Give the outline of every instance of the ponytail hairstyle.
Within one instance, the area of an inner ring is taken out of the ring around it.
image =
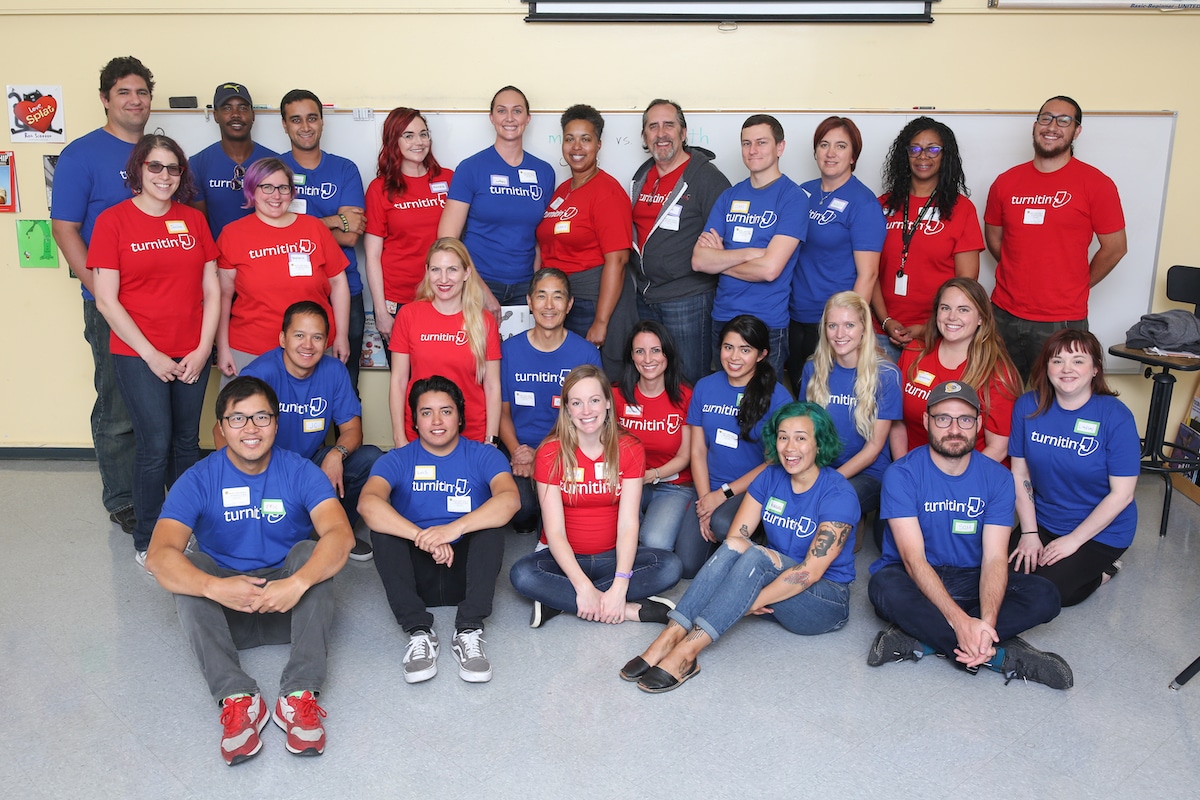
[[[733,318],[721,328],[719,340],[722,347],[728,334],[737,333],[752,348],[759,351],[763,357],[756,364],[749,381],[744,388],[742,400],[737,414],[740,436],[747,441],[757,441],[753,435],[753,429],[765,416],[770,407],[777,376],[774,368],[766,357],[769,352],[769,331],[764,322],[752,315],[744,314]]]
[[[604,423],[600,433],[605,468],[605,480],[615,497],[620,485],[620,439],[630,435],[620,428],[615,411],[611,384],[603,371],[594,365],[586,364],[575,368],[562,381],[560,411],[554,426],[542,444],[554,441],[559,443],[559,452],[551,470],[551,479],[557,476],[570,494],[576,481],[578,462],[575,455],[579,445],[578,433],[570,416],[569,406],[571,392],[581,381],[592,378],[597,380],[607,403]]]
[[[446,252],[454,254],[459,260],[466,273],[463,283],[462,298],[463,329],[476,363],[476,380],[482,385],[486,369],[487,330],[483,310],[483,293],[481,282],[469,253],[461,241],[451,237],[443,237],[434,242],[427,254],[425,274],[416,290],[415,301],[432,300],[434,293],[429,276],[429,267],[433,253]]]
[[[828,317],[832,309],[839,308],[848,309],[856,314],[862,335],[857,351],[854,390],[856,401],[853,415],[857,432],[868,442],[873,437],[878,415],[876,396],[879,380],[879,361],[874,334],[870,322],[870,309],[866,300],[852,290],[833,294],[827,302],[819,325],[820,334],[815,352],[812,358],[813,376],[807,387],[805,399],[824,408],[828,406],[830,397],[829,380],[835,359],[827,334]]]

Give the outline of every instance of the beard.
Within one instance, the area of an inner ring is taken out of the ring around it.
[[[960,458],[973,451],[975,442],[974,438],[960,437],[946,435],[940,438],[930,437],[929,444],[931,450],[947,458]]]

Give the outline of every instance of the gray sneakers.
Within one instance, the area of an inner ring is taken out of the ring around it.
[[[919,641],[907,634],[897,626],[893,624],[877,634],[869,651],[867,661],[869,666],[876,667],[888,662],[896,662],[908,660],[919,660],[922,656],[924,651]]]
[[[492,676],[491,667],[483,648],[482,629],[458,632],[452,642],[452,651],[459,664],[459,675],[464,681],[476,683],[489,682]]]
[[[1001,671],[1005,678],[1006,685],[1015,678],[1041,683],[1055,689],[1070,689],[1073,685],[1073,673],[1066,661],[1058,654],[1042,651],[1030,645],[1018,636],[1000,643],[999,647],[1003,647],[1005,652]]]
[[[435,632],[428,632],[420,631],[411,635],[408,645],[403,658],[403,672],[405,682],[410,684],[428,680],[435,676],[437,671],[438,639]]]

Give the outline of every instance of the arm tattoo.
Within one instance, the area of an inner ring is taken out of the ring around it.
[[[810,585],[811,577],[809,572],[805,569],[803,569],[804,565],[800,564],[793,567],[784,573],[783,578],[784,582],[793,585],[799,585],[802,590],[806,588]]]
[[[835,543],[839,548],[844,544],[852,527],[849,523],[837,522],[821,523],[810,551],[813,556],[819,558],[827,556]]]
[[[751,535],[747,525],[744,524],[740,526],[738,533],[743,538],[749,539]]]
[[[1030,501],[1034,501],[1034,495],[1031,482],[1028,480],[1024,480],[1023,485]]]

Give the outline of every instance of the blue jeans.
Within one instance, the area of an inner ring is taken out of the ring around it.
[[[790,386],[785,379],[785,368],[787,364],[789,348],[787,328],[768,328],[769,336],[769,350],[767,360],[775,370],[777,381],[786,387]],[[713,349],[715,367],[720,370],[720,332],[728,320],[720,321],[713,319],[712,324],[712,332],[711,341]]]
[[[344,497],[338,498],[353,529],[360,518],[357,507],[361,491],[370,476],[372,467],[384,453],[375,445],[361,445],[343,461],[343,483]],[[334,448],[330,446],[322,446],[310,460],[319,467],[328,453]]]
[[[887,359],[894,363],[898,363],[901,352],[901,348],[894,344],[891,339],[887,334],[876,334],[876,339],[878,347],[882,350]]]
[[[657,303],[648,303],[638,292],[637,303],[639,318],[657,320],[669,331],[675,342],[681,369],[686,380],[693,385],[718,367],[713,360],[712,340],[705,322],[710,321],[715,294],[715,289],[704,293]]]
[[[575,295],[572,307],[565,320],[566,329],[585,339],[587,334],[595,319],[597,302]]]
[[[752,546],[742,554],[723,544],[707,561],[674,610],[667,615],[686,630],[699,627],[715,641],[748,612],[762,589],[797,562],[782,554],[776,553],[782,566],[776,567],[768,551],[760,546]],[[774,613],[769,617],[791,632],[803,635],[814,635],[834,631],[844,626],[849,616],[849,585],[822,579],[800,593],[771,606]]]
[[[133,502],[137,521],[133,534],[135,548],[140,552],[147,549],[168,488],[189,468],[200,459],[198,429],[210,370],[203,369],[194,385],[177,380],[162,382],[139,356],[112,355],[117,382],[132,420],[136,444],[133,477]]]
[[[133,505],[135,442],[132,422],[118,387],[110,350],[110,327],[97,308],[95,301],[85,299],[83,303],[84,337],[91,347],[94,369],[94,385],[97,397],[92,409],[90,420],[96,457],[103,486],[102,499],[105,508],[110,512],[125,510]]]
[[[939,653],[951,656],[958,644],[954,631],[938,608],[921,592],[902,564],[888,564],[871,577],[868,588],[868,595],[878,614]],[[1007,586],[995,627],[1001,642],[1055,618],[1060,612],[1060,595],[1054,584],[1039,575],[1009,572]],[[980,616],[979,585],[981,569],[933,566],[953,601],[974,618]]]
[[[725,500],[711,515],[709,527],[719,543],[724,541],[745,495],[744,491]]]
[[[362,293],[350,296],[349,323],[349,329],[348,334],[350,351],[346,363],[352,386],[358,396],[358,382],[364,338],[365,318],[365,307]]]
[[[514,476],[514,480],[517,486],[521,504],[519,510],[510,523],[515,531],[525,533],[537,530],[540,523],[540,507],[534,482],[530,477]]]
[[[677,555],[682,563],[684,579],[692,579],[711,553],[711,544],[702,538],[696,509],[697,493],[691,485],[661,483],[644,485],[641,504],[642,517],[639,540],[642,546],[672,551]]]
[[[520,282],[508,284],[485,279],[485,283],[501,306],[512,305],[526,305],[530,279]]]
[[[577,613],[576,591],[547,547],[516,560],[510,572],[510,580],[514,588],[522,595],[552,608],[571,613]],[[670,589],[681,579],[681,562],[675,554],[658,549],[638,547],[627,593],[627,601],[637,601]],[[578,564],[593,585],[602,592],[608,590],[615,579],[616,551],[611,550],[592,555],[575,555]]]

